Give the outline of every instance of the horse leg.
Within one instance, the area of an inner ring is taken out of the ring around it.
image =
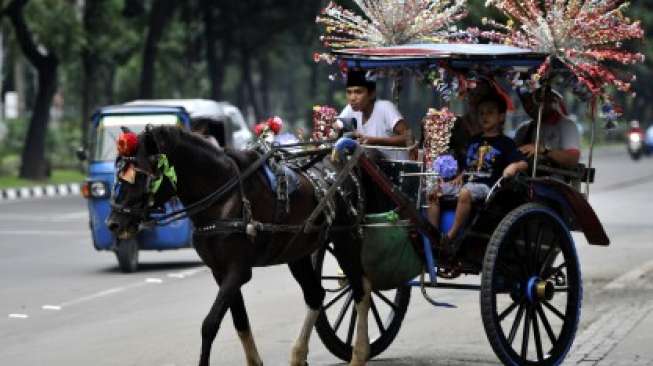
[[[251,268],[249,271],[233,268],[229,268],[223,276],[213,276],[220,279],[218,283],[220,287],[216,298],[209,312],[203,321],[201,329],[202,341],[202,345],[199,366],[209,366],[210,355],[212,344],[216,336],[223,318],[227,310],[240,291],[240,287],[250,279],[251,273]]]
[[[332,236],[334,244],[334,253],[340,266],[346,275],[351,286],[353,298],[355,302],[356,318],[356,331],[353,344],[352,357],[349,366],[364,366],[370,355],[370,350],[368,330],[368,313],[370,308],[371,296],[371,286],[368,280],[364,276],[361,264],[360,251],[360,247],[351,242],[351,237],[340,234],[336,234]]]
[[[313,269],[310,255],[299,260],[288,264],[292,274],[295,279],[299,284],[302,290],[305,302],[307,306],[307,312],[299,335],[292,349],[290,366],[303,366],[307,365],[308,346],[311,334],[316,321],[319,314],[322,303],[325,296],[325,292],[321,285],[319,280]]]
[[[363,275],[361,278],[363,293],[360,300],[356,302],[357,321],[356,328],[356,334],[352,352],[352,358],[349,366],[361,366],[366,364],[370,354],[370,346],[368,330],[368,313],[370,308],[371,296],[371,286],[368,280]]]
[[[247,364],[249,366],[262,366],[263,364],[257,349],[251,330],[242,293],[239,289],[232,302],[230,307],[233,323],[236,329],[245,353]]]

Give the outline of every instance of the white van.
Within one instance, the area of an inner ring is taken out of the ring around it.
[[[174,106],[183,107],[191,117],[192,123],[209,122],[212,128],[210,128],[211,134],[217,139],[221,146],[227,146],[239,149],[244,149],[248,143],[254,136],[245,122],[241,112],[237,107],[227,102],[218,102],[213,100],[203,99],[154,99],[152,100],[136,100],[126,103],[126,105],[169,106]]]

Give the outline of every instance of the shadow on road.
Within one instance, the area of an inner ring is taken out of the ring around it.
[[[139,263],[138,271],[134,273],[144,273],[164,271],[177,270],[181,270],[200,267],[204,265],[201,261],[175,261],[169,262]],[[112,274],[121,273],[121,271],[117,265],[113,266],[99,269],[98,272],[103,273],[110,273]]]

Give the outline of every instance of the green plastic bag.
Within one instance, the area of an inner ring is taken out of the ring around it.
[[[366,215],[365,219],[362,252],[362,260],[363,268],[374,289],[379,290],[394,289],[420,274],[423,266],[422,261],[412,244],[409,234],[410,222],[402,221],[393,210],[385,213]]]

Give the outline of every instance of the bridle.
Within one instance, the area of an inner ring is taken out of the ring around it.
[[[223,198],[237,186],[240,188],[241,198],[243,206],[243,215],[242,222],[249,222],[252,216],[251,211],[251,205],[245,194],[243,183],[265,163],[273,154],[275,150],[272,149],[261,155],[257,160],[241,173],[236,162],[230,156],[225,154],[227,160],[236,173],[224,184],[214,191],[203,198],[183,208],[152,218],[151,213],[155,210],[154,203],[154,196],[159,190],[164,178],[168,179],[176,191],[176,175],[173,168],[169,163],[165,154],[158,154],[157,173],[153,173],[136,166],[134,158],[123,158],[134,165],[135,172],[146,175],[146,192],[147,200],[144,208],[132,208],[116,203],[114,198],[120,189],[121,179],[117,177],[111,202],[112,209],[118,213],[134,217],[149,218],[144,224],[162,226],[178,220],[190,217],[207,209]]]

